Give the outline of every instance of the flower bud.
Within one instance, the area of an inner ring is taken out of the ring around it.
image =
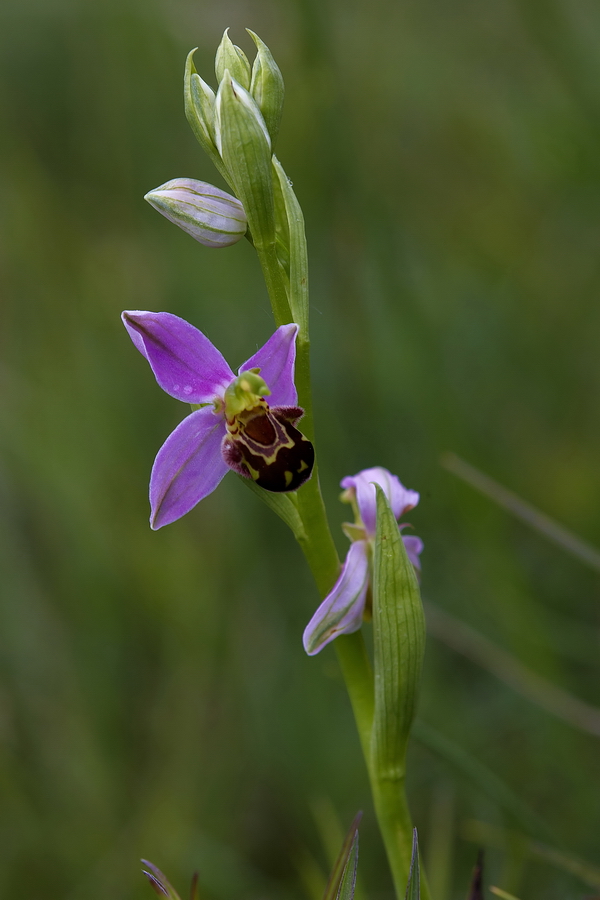
[[[194,49],[187,55],[184,79],[184,100],[186,117],[197,139],[205,151],[211,156],[216,156],[214,117],[215,97],[214,91],[197,74],[193,61]]]
[[[248,29],[247,30],[257,48],[257,54],[253,63],[250,91],[262,114],[270,134],[272,146],[275,144],[280,125],[282,113],[284,96],[284,84],[282,74],[266,44],[262,41],[258,35]]]
[[[249,92],[226,71],[220,83],[216,100],[215,137],[217,146],[232,186],[243,204],[254,243],[257,248],[275,244],[275,216],[271,162],[272,154],[269,134],[260,110]]]
[[[228,35],[228,29],[226,29],[221,42],[217,50],[215,61],[215,72],[218,84],[222,80],[226,70],[228,70],[233,78],[247,90],[249,90],[251,81],[251,71],[249,62],[244,52],[237,46],[233,44]]]
[[[233,196],[207,183],[185,178],[176,178],[164,184],[145,195],[145,199],[159,212],[205,246],[217,248],[229,246],[240,240],[247,230],[247,221],[243,205]]]

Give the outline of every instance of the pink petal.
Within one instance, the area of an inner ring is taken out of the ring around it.
[[[424,548],[423,541],[418,536],[410,535],[402,536],[409,560],[419,572],[421,568],[421,565],[419,557]]]
[[[296,352],[295,341],[298,330],[297,324],[287,324],[279,327],[265,344],[248,360],[240,368],[240,372],[256,367],[261,369],[260,374],[271,391],[271,395],[267,399],[270,406],[297,406],[297,393],[294,383],[294,369]]]
[[[379,484],[384,491],[396,519],[417,505],[420,498],[419,493],[405,488],[396,476],[383,467],[374,467],[363,470],[354,476],[348,476],[341,481],[342,488],[347,489],[354,488],[356,492],[357,503],[362,520],[369,535],[374,537],[376,526],[376,495],[374,483]]]
[[[225,389],[235,376],[222,355],[205,335],[180,317],[165,312],[125,311],[121,316],[134,344],[148,361],[161,388],[176,399],[193,404],[212,402],[217,397],[222,397]]]
[[[150,482],[151,527],[155,530],[176,520],[185,514],[216,488],[228,470],[221,453],[221,445],[226,429],[223,417],[216,415],[210,406],[192,413],[180,423],[167,439],[157,454],[152,471]]]
[[[331,592],[320,605],[304,631],[303,640],[304,647],[308,655],[314,655],[340,634],[355,632],[361,627],[367,591],[369,583],[369,568],[367,552],[367,544],[364,540],[351,544],[339,577]]]

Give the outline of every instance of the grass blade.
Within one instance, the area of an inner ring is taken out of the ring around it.
[[[358,812],[350,826],[338,857],[332,871],[322,900],[352,900],[356,882],[356,875],[358,859],[358,828],[363,812]]]
[[[413,840],[411,862],[405,900],[420,900],[420,875],[419,854],[417,829],[413,828]]]
[[[486,496],[559,546],[595,570],[600,572],[600,550],[577,536],[557,522],[501,485],[497,482],[454,454],[448,452],[442,456],[441,464],[445,469],[458,477]]]

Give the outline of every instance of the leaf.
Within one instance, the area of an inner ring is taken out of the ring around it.
[[[322,900],[353,900],[355,888],[358,859],[358,828],[363,812],[358,812],[350,826],[338,857],[335,863]]]
[[[141,870],[147,878],[150,884],[159,897],[166,897],[170,900],[180,900],[179,895],[171,885],[161,870],[148,860],[142,859],[141,861],[146,868]]]
[[[418,836],[417,829],[413,828],[413,840],[411,862],[405,900],[420,900],[420,868],[419,859]]]
[[[277,158],[273,156],[273,163],[285,209],[289,239],[290,292],[289,301],[294,321],[299,325],[300,330],[299,339],[308,340],[308,323],[309,311],[308,288],[308,262],[304,220],[301,208],[286,174]]]
[[[425,640],[425,625],[423,609],[415,570],[407,555],[396,520],[383,490],[377,484],[377,522],[373,568],[373,610],[375,705],[373,731],[372,764],[380,780],[403,778],[406,749],[419,691]]]
[[[569,553],[594,569],[600,572],[600,550],[566,528],[476,468],[452,453],[445,453],[440,460],[442,466],[505,509]]]

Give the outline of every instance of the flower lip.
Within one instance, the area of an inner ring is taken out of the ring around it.
[[[374,537],[376,526],[376,498],[375,483],[381,487],[386,495],[396,520],[418,504],[420,497],[418,492],[405,488],[397,477],[383,467],[373,467],[361,471],[355,475],[345,477],[340,483],[342,488],[355,492],[356,500],[361,518],[369,537]]]

